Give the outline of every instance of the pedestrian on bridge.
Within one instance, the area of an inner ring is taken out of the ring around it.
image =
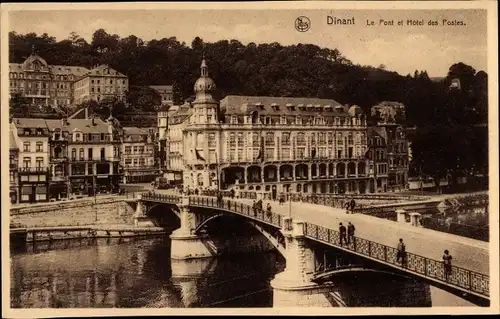
[[[349,202],[351,213],[354,213],[354,210],[356,206],[356,203],[354,199],[351,199],[350,204]]]
[[[442,259],[443,257],[444,271],[445,279],[447,282],[450,274],[451,276],[452,269],[452,265],[451,260],[452,262],[452,256],[450,255],[448,250],[445,250]]]
[[[341,223],[339,223],[339,232],[340,236],[339,238],[340,242],[340,246],[343,246],[343,243],[348,243],[346,233],[346,227]]]
[[[404,243],[403,244],[403,239],[400,238],[399,241],[397,248],[397,262],[401,262],[402,267],[403,266],[405,262],[405,255],[406,247]]]
[[[355,248],[355,240],[354,236],[355,230],[355,226],[350,222],[348,222],[347,231],[347,243],[348,245],[352,242]]]

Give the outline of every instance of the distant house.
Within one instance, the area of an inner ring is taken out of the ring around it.
[[[173,86],[171,85],[151,85],[153,86],[148,86],[153,89],[160,94],[162,103],[162,105],[168,104],[172,104],[173,98]]]
[[[449,89],[455,89],[460,90],[461,88],[461,86],[460,79],[456,78],[451,80],[451,85],[450,83]]]

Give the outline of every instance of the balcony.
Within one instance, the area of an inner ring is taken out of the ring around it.
[[[19,172],[22,173],[47,173],[49,169],[47,168],[49,167],[19,167]]]

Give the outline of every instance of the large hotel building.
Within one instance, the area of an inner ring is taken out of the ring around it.
[[[113,69],[106,65],[99,65],[89,69],[79,66],[50,65],[41,57],[33,52],[23,63],[9,63],[9,69],[10,95],[19,94],[24,97],[29,99],[33,104],[43,104],[53,106],[61,106],[77,104],[90,100],[99,101],[108,97],[116,97],[119,99],[124,99],[128,88],[128,77]]]
[[[310,193],[371,193],[388,190],[387,173],[377,175],[374,169],[374,162],[369,155],[371,134],[368,128],[365,115],[359,106],[344,106],[333,100],[306,98],[244,96],[227,96],[219,102],[212,95],[216,88],[215,82],[210,78],[207,65],[204,59],[201,65],[201,75],[194,85],[195,101],[172,110],[159,112],[159,124],[168,121],[168,125],[159,125],[160,134],[166,137],[166,146],[168,157],[166,161],[166,172],[174,179],[182,179],[185,189],[197,190],[208,189],[230,189],[236,187],[241,190]],[[400,189],[405,188],[407,175],[403,174]]]

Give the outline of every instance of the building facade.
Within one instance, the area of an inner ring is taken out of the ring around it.
[[[32,203],[84,195],[92,195],[96,193],[110,193],[118,190],[120,182],[120,134],[115,121],[111,118],[106,121],[98,119],[63,119],[59,120],[14,118],[11,124],[12,139],[10,145],[20,147],[17,161],[22,164],[18,166],[18,202],[23,203]]]
[[[75,104],[80,104],[86,101],[90,101],[91,100],[99,102],[107,98],[116,98],[119,100],[124,100],[129,87],[128,78],[124,75],[106,65],[100,65],[89,70],[74,83],[74,96]]]
[[[387,192],[388,178],[387,150],[385,130],[375,127],[369,127],[368,131],[369,145],[368,160],[369,158],[369,170],[371,178],[370,181],[370,192],[373,193]]]
[[[149,86],[149,87],[157,92],[161,97],[161,104],[164,105],[169,105],[173,104],[173,86],[169,85],[151,85],[153,86]]]
[[[120,160],[120,133],[113,118],[103,121],[99,119],[92,118],[90,119],[75,119],[69,120],[71,125],[68,128],[68,147],[69,167],[68,171],[69,181],[69,192],[73,195],[92,195],[98,193],[109,193],[118,191],[121,178],[121,174],[119,166]]]
[[[16,141],[11,128],[9,131],[9,179],[10,185],[9,190],[11,203],[18,203],[19,199],[18,169],[19,157],[19,149],[17,145]]]
[[[110,68],[106,64],[89,69],[79,66],[49,65],[45,60],[34,52],[22,63],[9,63],[9,69],[10,95],[19,94],[24,97],[30,99],[33,104],[41,104],[53,106],[64,106],[68,105],[79,104],[86,100],[92,100],[99,101],[106,97],[115,97],[121,99],[125,98],[125,93],[128,89],[128,78],[122,74]]]
[[[123,183],[141,183],[153,181],[158,175],[158,168],[155,164],[155,147],[154,132],[151,130],[135,127],[123,127],[121,150],[121,162],[123,169]]]
[[[18,199],[19,203],[23,203],[44,202],[49,200],[48,192],[49,184],[49,161],[48,154],[50,133],[44,119],[13,118],[10,129],[13,135],[13,140],[19,149],[18,156]]]
[[[182,173],[184,187],[194,190],[199,189],[231,189],[236,187],[241,190],[311,193],[364,193],[369,191],[368,160],[366,156],[368,149],[366,117],[358,106],[345,107],[332,100],[317,99],[244,96],[227,96],[220,102],[214,99],[215,83],[208,75],[208,68],[204,60],[201,66],[201,75],[194,87],[196,98],[192,103],[179,108],[169,119],[168,135],[169,141],[169,169]]]

